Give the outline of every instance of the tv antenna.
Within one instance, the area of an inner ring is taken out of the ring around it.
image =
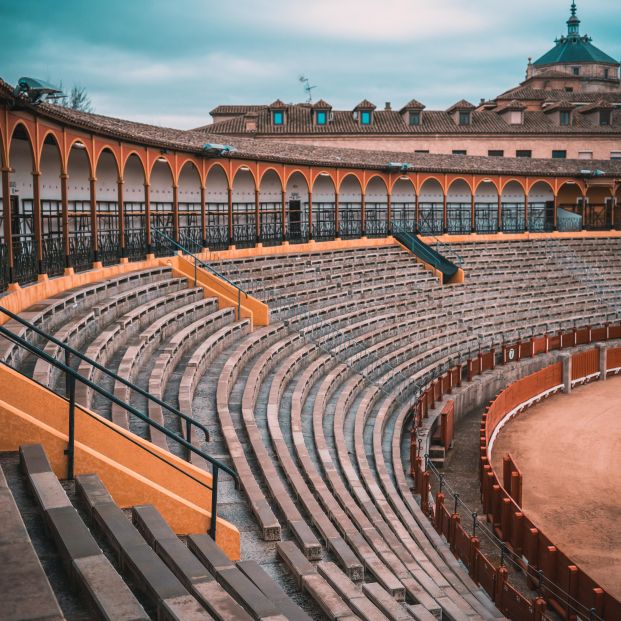
[[[304,90],[306,94],[306,103],[312,103],[312,90],[318,87],[314,86],[311,86],[308,78],[303,75],[299,75],[299,80],[304,86]]]

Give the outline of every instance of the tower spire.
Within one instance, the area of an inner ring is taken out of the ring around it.
[[[568,28],[568,37],[579,37],[579,29],[580,21],[577,15],[577,9],[575,1],[572,1],[571,8],[571,15],[567,22]]]

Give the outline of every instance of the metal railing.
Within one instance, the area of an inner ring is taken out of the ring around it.
[[[67,463],[67,478],[72,480],[74,471],[75,439],[75,415],[76,403],[75,388],[78,381],[102,396],[177,443],[188,451],[187,461],[190,461],[190,452],[207,461],[212,467],[212,481],[211,486],[153,451],[143,444],[133,440],[130,436],[124,436],[130,441],[205,488],[211,490],[211,520],[209,534],[215,540],[216,532],[219,470],[222,470],[234,479],[236,488],[240,487],[237,472],[192,444],[191,431],[193,425],[204,431],[207,440],[209,432],[203,425],[135,385],[92,360],[1,306],[0,311],[61,348],[64,353],[64,363],[57,359],[36,345],[11,331],[4,325],[0,325],[0,334],[18,346],[55,367],[64,373],[67,392],[66,400],[69,406]],[[187,439],[152,419],[147,415],[79,373],[70,366],[71,356],[75,356],[161,406],[176,414],[186,422],[186,431]],[[118,433],[123,433],[117,430],[104,419],[94,415],[83,407],[82,412],[94,420]]]
[[[434,478],[437,484],[437,493],[443,493],[446,499],[444,505],[452,506],[453,514],[459,514],[461,508],[465,517],[471,519],[471,536],[486,539],[491,549],[498,555],[500,566],[513,570],[516,574],[520,574],[530,582],[539,596],[548,594],[561,603],[571,612],[576,614],[579,618],[591,621],[604,621],[594,608],[588,608],[551,579],[547,577],[541,569],[533,569],[530,565],[526,564],[521,556],[512,550],[510,546],[496,535],[494,531],[485,520],[485,515],[481,515],[463,501],[459,492],[448,483],[446,475],[440,472],[431,461],[429,455],[424,454],[425,468]],[[525,595],[530,597],[531,593],[518,582],[514,586],[519,586],[519,590]],[[430,497],[430,507],[435,507],[435,501]],[[462,524],[466,530],[466,519]]]
[[[237,319],[240,320],[241,299],[242,293],[247,300],[249,294],[244,289],[216,270],[211,266],[200,259],[191,251],[157,228],[152,228],[152,232],[164,240],[174,248],[180,251],[185,255],[192,257],[194,262],[194,285],[196,288],[198,276],[198,266],[204,269],[236,289],[237,293]]]

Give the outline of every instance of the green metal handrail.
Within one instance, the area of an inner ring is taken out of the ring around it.
[[[197,272],[198,266],[208,271],[225,282],[233,287],[237,290],[237,320],[241,318],[240,312],[241,308],[241,296],[243,293],[247,299],[249,294],[238,285],[206,263],[200,259],[191,251],[179,243],[162,231],[152,226],[152,232],[168,242],[182,252],[183,254],[191,256],[194,260],[194,285],[196,288],[197,282]]]
[[[186,422],[186,435],[191,442],[193,425],[203,432],[207,443],[210,437],[207,427],[181,411],[107,368],[69,345],[61,341],[4,307],[0,305],[0,312],[8,316],[13,320],[19,323],[48,341],[53,343],[65,351],[65,358],[69,355],[73,356],[85,362],[102,373],[121,383],[150,401],[155,403]]]
[[[209,534],[215,541],[216,535],[218,488],[218,478],[220,469],[234,478],[236,488],[239,488],[239,479],[237,473],[227,465],[214,458],[195,446],[180,435],[173,432],[95,383],[80,374],[70,366],[70,348],[65,345],[66,360],[64,364],[40,348],[8,329],[4,325],[0,325],[0,334],[12,342],[65,373],[68,390],[69,413],[68,430],[68,447],[66,451],[68,459],[68,478],[73,478],[75,447],[75,410],[76,406],[75,393],[76,381],[79,381],[113,403],[121,407],[161,433],[203,459],[212,465],[212,486],[209,485],[168,461],[166,463],[205,488],[211,490],[211,520]],[[105,419],[92,418],[103,425]],[[145,451],[150,452],[147,447],[140,445]],[[89,415],[88,410],[82,410]]]

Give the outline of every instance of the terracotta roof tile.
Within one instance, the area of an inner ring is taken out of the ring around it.
[[[446,110],[446,112],[451,113],[457,110],[471,110],[475,109],[475,106],[466,100],[462,99],[456,103]]]
[[[364,99],[355,106],[354,110],[375,110],[376,106],[371,102],[365,99]]]
[[[425,109],[426,106],[417,100],[415,99],[411,99],[410,101],[403,106],[400,110],[400,112],[406,111],[409,110],[421,110]]]

